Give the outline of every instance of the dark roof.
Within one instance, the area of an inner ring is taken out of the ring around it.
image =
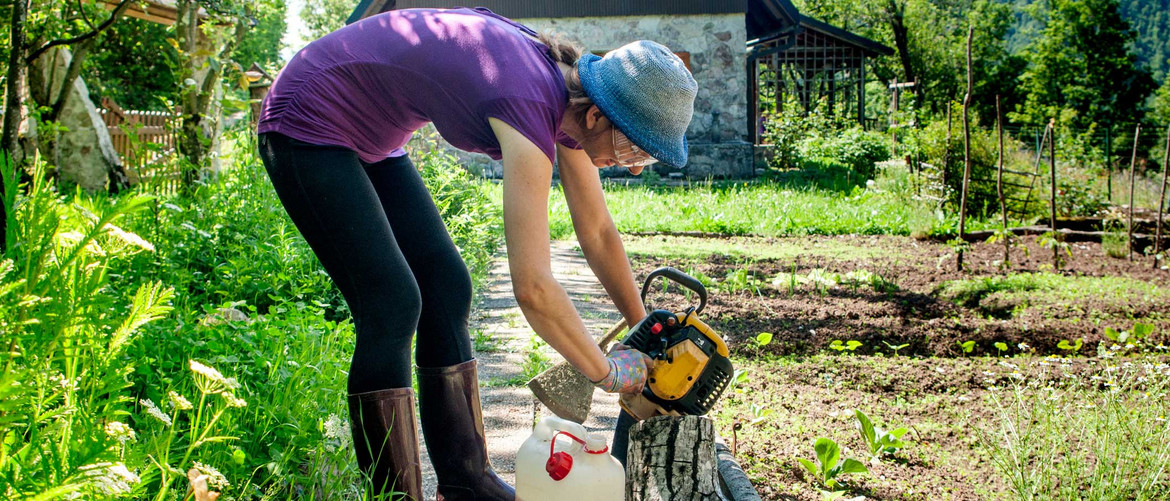
[[[771,37],[786,31],[794,31],[798,25],[801,15],[790,0],[750,0],[747,9],[746,23],[747,41]]]
[[[821,32],[872,53],[871,55],[892,55],[895,53],[894,49],[873,40],[855,34],[845,30],[828,24],[818,20],[802,15],[800,17],[800,26],[803,28]]]
[[[594,0],[584,1],[508,0],[362,0],[347,22],[353,22],[364,17],[394,9],[417,8],[445,8],[461,6],[480,6],[485,7],[500,15],[511,18],[546,18],[645,15],[681,15],[743,13],[747,11],[748,0]]]
[[[895,50],[885,45],[815,19],[800,14],[790,0],[750,0],[746,20],[748,46],[779,38],[805,30],[817,31],[848,45],[856,46],[871,55],[893,55]]]

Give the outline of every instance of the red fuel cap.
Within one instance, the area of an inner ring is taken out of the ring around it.
[[[557,452],[550,457],[546,463],[546,470],[550,476],[555,481],[560,481],[568,475],[572,467],[573,461],[572,456],[565,452]]]
[[[655,323],[651,328],[651,333],[656,335],[660,333],[663,329],[663,327],[661,323]]]

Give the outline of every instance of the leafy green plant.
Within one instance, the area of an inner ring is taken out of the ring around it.
[[[888,431],[874,425],[871,419],[858,408],[855,412],[858,430],[863,441],[867,446],[871,455],[871,460],[878,460],[884,455],[891,455],[905,447],[905,443],[900,438],[908,432],[908,428],[901,427]]]
[[[727,273],[723,281],[719,283],[720,289],[730,294],[742,291],[748,291],[757,295],[761,295],[759,288],[760,281],[751,271],[746,268],[738,268]]]
[[[1063,264],[1064,260],[1060,256],[1060,251],[1064,251],[1067,256],[1072,257],[1071,248],[1069,244],[1063,240],[1061,233],[1049,231],[1037,237],[1037,244],[1046,249],[1055,250],[1054,255],[1054,268],[1060,268]]]
[[[861,474],[868,473],[866,466],[861,462],[852,458],[847,458],[842,461],[840,448],[836,442],[828,438],[821,437],[814,442],[814,449],[816,456],[816,462],[803,458],[796,459],[805,469],[810,478],[814,480],[817,485],[835,493],[837,488],[841,485],[841,477],[846,474]]]
[[[1106,327],[1105,331],[1106,337],[1115,342],[1121,344],[1137,344],[1153,333],[1156,327],[1152,324],[1139,322],[1134,324],[1130,330],[1119,331],[1111,327]]]
[[[973,340],[968,340],[961,342],[957,341],[956,343],[960,346],[961,349],[964,354],[968,354],[972,353],[977,343]]]
[[[819,295],[825,295],[829,289],[835,287],[841,282],[841,278],[838,274],[829,272],[820,268],[809,270],[807,274],[797,279],[802,285],[811,283]]]

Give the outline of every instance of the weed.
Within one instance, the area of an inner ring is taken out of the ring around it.
[[[977,343],[973,340],[968,340],[963,342],[955,341],[959,345],[964,354],[968,354],[972,353]]]
[[[521,366],[521,377],[526,381],[535,377],[552,366],[549,357],[544,352],[544,348],[548,345],[541,339],[537,335],[533,334],[530,338]]]
[[[481,329],[475,329],[472,334],[472,343],[474,351],[478,353],[488,353],[498,351],[501,343],[500,340]]]
[[[1079,338],[1075,340],[1075,344],[1071,343],[1067,340],[1062,340],[1058,343],[1057,347],[1063,350],[1075,352],[1079,352],[1083,345],[1083,339]]]
[[[1008,345],[1004,342],[997,342],[993,344],[997,350],[1000,356],[1004,356],[1009,349]]]
[[[732,294],[742,291],[748,291],[753,292],[757,296],[761,295],[759,288],[760,280],[750,271],[746,268],[740,268],[728,272],[724,279],[719,285],[722,291]]]

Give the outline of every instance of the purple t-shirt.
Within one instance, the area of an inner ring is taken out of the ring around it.
[[[559,129],[568,98],[563,77],[546,46],[525,35],[534,31],[483,8],[450,10],[418,9],[396,10],[376,15],[333,32],[307,45],[281,70],[263,104],[257,132],[276,132],[313,144],[344,146],[356,152],[368,164],[399,154],[413,132],[431,121],[445,140],[459,149],[501,158],[500,147],[487,119],[492,116],[514,127],[554,160],[556,142],[575,148],[580,147]]]

